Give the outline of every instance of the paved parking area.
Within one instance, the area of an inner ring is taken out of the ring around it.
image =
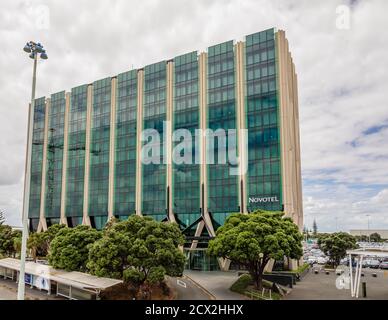
[[[324,273],[314,274],[311,270],[302,280],[295,285],[289,295],[284,298],[286,300],[342,300],[357,299],[350,296],[350,290],[342,289],[337,289],[336,284],[337,275],[332,271],[328,276]],[[360,283],[359,300],[373,299],[378,300],[388,300],[388,270],[363,269],[365,276],[361,278],[361,282],[365,281],[367,288],[367,298],[362,298],[362,285]],[[376,278],[371,276],[374,271],[377,275]]]

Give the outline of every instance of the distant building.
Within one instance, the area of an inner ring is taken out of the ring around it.
[[[11,227],[14,232],[16,230],[21,231],[24,229],[20,226],[11,226]]]
[[[349,231],[349,233],[354,236],[360,236],[364,235],[365,236],[369,236],[370,234],[377,233],[381,236],[382,239],[388,239],[388,229],[354,229]]]

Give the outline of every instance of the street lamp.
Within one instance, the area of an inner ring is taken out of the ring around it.
[[[27,245],[28,227],[27,229],[28,219],[29,200],[30,188],[30,178],[32,146],[32,141],[34,117],[35,96],[36,80],[36,72],[38,56],[42,59],[46,60],[48,57],[46,52],[41,44],[30,41],[24,46],[23,50],[27,53],[29,53],[29,57],[34,60],[33,69],[32,89],[28,128],[27,145],[26,166],[24,190],[23,201],[23,213],[22,217],[23,223],[22,237],[21,256],[17,300],[24,300],[25,286],[25,265]]]
[[[371,243],[370,238],[371,240],[370,235],[370,216],[371,215],[367,214],[368,220],[368,241],[370,246],[370,241]]]

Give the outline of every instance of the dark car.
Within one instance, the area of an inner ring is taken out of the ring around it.
[[[379,268],[380,266],[380,269],[388,269],[388,261],[384,261],[380,264]]]
[[[353,259],[352,260],[352,267],[356,267],[357,265],[357,261]],[[348,266],[349,266],[349,261],[346,261],[345,265]]]

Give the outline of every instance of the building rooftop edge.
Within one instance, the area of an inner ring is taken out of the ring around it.
[[[233,46],[240,42],[244,43],[247,41],[247,37],[251,36],[271,30],[273,30],[274,34],[278,32],[285,32],[285,31],[276,27],[271,28],[265,29],[260,31],[245,35],[243,40],[234,40],[236,39],[224,41],[207,47],[207,50],[202,51],[200,50],[195,50],[185,53],[176,55],[175,57],[158,61],[150,64],[148,64],[142,67],[131,69],[121,72],[115,75],[105,77],[96,80],[90,83],[81,84],[71,88],[68,92],[65,88],[65,90],[60,90],[47,96],[45,95],[35,99],[35,101],[43,98],[50,99],[51,96],[55,94],[64,92],[67,93],[71,93],[72,90],[83,86],[89,86],[99,81],[109,79],[113,79],[117,78],[121,74],[133,71],[139,72],[145,70],[146,67],[154,65],[165,62],[167,64],[175,61],[173,60],[177,58],[191,53],[197,52],[197,59],[203,53],[208,54],[209,49],[228,42],[233,41]]]

